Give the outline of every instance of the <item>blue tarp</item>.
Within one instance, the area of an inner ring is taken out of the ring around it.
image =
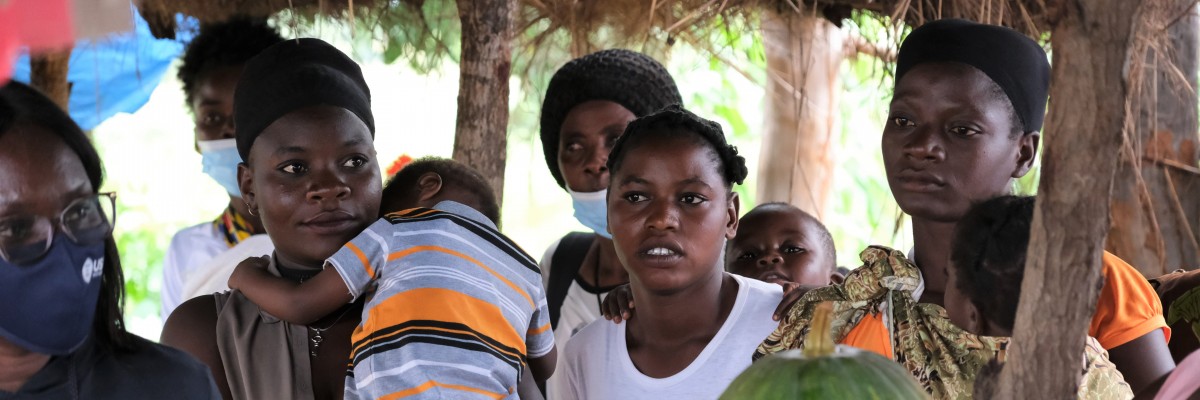
[[[99,40],[79,40],[72,51],[67,80],[72,84],[69,105],[70,115],[86,131],[91,130],[105,120],[121,112],[132,113],[141,108],[148,100],[172,62],[179,56],[194,30],[181,28],[176,40],[155,39],[150,32],[147,24],[135,10],[135,31],[115,35]],[[23,55],[18,58],[14,71],[14,80],[29,82],[30,68],[28,55]],[[194,26],[194,20],[185,20],[181,17],[179,26]]]

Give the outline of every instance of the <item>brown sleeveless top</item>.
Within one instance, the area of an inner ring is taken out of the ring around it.
[[[214,294],[217,310],[216,341],[230,390],[235,400],[279,399],[314,400],[307,328],[282,321],[268,314],[237,290]],[[275,275],[279,275],[273,258],[267,270]]]

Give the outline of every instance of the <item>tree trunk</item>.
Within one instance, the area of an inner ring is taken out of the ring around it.
[[[70,90],[70,85],[67,79],[71,49],[42,52],[34,54],[30,57],[30,83],[58,105],[64,110],[68,110]]]
[[[506,141],[508,118],[509,83],[512,55],[511,45],[515,0],[457,0],[462,29],[460,72],[460,83],[453,158],[478,170],[487,180],[496,194],[498,201],[502,200],[506,155]]]
[[[1100,268],[1104,239],[1109,226],[1109,202],[1096,200],[1109,198],[1126,119],[1127,84],[1125,66],[1130,50],[1132,26],[1140,16],[1139,3],[1124,0],[1060,1],[1051,34],[1053,66],[1041,177],[1012,345],[999,385],[1001,399],[1075,399],[1086,334],[1101,286]]]
[[[1200,158],[1196,150],[1198,136],[1196,83],[1198,34],[1198,19],[1194,9],[1167,29],[1170,41],[1167,53],[1149,49],[1145,59],[1148,69],[1147,80],[1137,87],[1141,93],[1134,94],[1140,99],[1133,141],[1123,151],[1114,185],[1112,204],[1113,222],[1105,248],[1139,268],[1147,277],[1156,277],[1178,268],[1194,268],[1200,261],[1200,246],[1196,243],[1200,230],[1200,196],[1193,195],[1200,187],[1196,169],[1177,168],[1171,165],[1195,167]]]
[[[840,29],[818,14],[809,14],[785,10],[781,13],[765,12],[761,20],[768,76],[765,94],[764,132],[758,170],[757,203],[780,201],[790,203],[818,217],[822,216],[829,193],[836,159],[833,150],[835,117],[838,111],[837,95],[841,89],[839,70],[845,58],[844,36]]]

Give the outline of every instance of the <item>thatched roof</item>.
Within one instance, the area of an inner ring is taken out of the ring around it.
[[[763,11],[808,13],[823,16],[837,23],[849,16],[852,10],[870,11],[883,18],[918,25],[925,21],[943,18],[963,18],[1008,26],[1033,36],[1045,31],[1046,7],[1042,0],[730,0],[517,0],[520,4],[517,33],[537,25],[547,36],[565,31],[578,45],[592,43],[594,34],[605,28],[609,33],[603,41],[637,42],[658,34],[670,36],[684,31],[717,27],[724,18],[753,16]],[[260,16],[265,17],[286,9],[295,10],[307,14],[354,16],[355,10],[361,15],[396,12],[410,12],[423,6],[427,0],[139,0],[139,8],[158,37],[171,37],[176,28],[174,14],[179,13],[195,17],[202,22],[221,21],[235,15]]]
[[[414,8],[419,8],[424,0],[137,0],[139,11],[148,22],[155,36],[161,38],[173,38],[176,27],[175,14],[182,14],[196,18],[201,22],[217,22],[226,20],[234,16],[268,17],[283,10],[291,10],[310,15],[318,14],[355,16],[355,11],[359,9],[359,16],[365,13],[390,12],[401,10],[410,11]]]
[[[886,21],[890,25],[900,22],[914,26],[922,24],[926,21],[944,18],[961,18],[1010,27],[1036,38],[1048,29],[1046,7],[1042,0],[760,0],[616,0],[594,1],[566,0],[520,0],[524,5],[518,21],[520,29],[534,26],[545,27],[542,36],[563,32],[571,36],[573,53],[586,52],[620,43],[641,43],[655,37],[671,39],[682,36],[704,37],[706,32],[725,26],[728,20],[746,18],[755,19],[761,12],[792,13],[823,17],[839,25],[855,11]],[[606,32],[600,43],[596,43],[596,32]]]

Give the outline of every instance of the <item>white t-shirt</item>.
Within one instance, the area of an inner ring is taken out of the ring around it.
[[[182,229],[175,234],[164,256],[163,273],[163,281],[161,291],[161,314],[164,321],[176,307],[186,300],[183,295],[185,280],[190,274],[213,258],[217,255],[229,249],[228,245],[223,236],[215,226],[212,220]]]
[[[272,255],[274,248],[273,243],[267,234],[256,234],[241,240],[237,245],[222,252],[192,270],[183,280],[182,301],[203,295],[229,290],[227,283],[236,266],[248,258]]]
[[[606,320],[598,320],[584,328],[566,346],[559,358],[559,363],[548,384],[548,400],[571,399],[716,399],[736,376],[751,364],[751,357],[755,349],[779,325],[771,317],[782,298],[781,286],[732,275],[738,284],[737,298],[729,315],[717,333],[700,354],[682,371],[668,378],[652,378],[641,373],[631,361],[626,343],[626,323],[616,324]]]
[[[554,331],[555,342],[561,350],[571,337],[591,322],[602,318],[599,307],[600,303],[609,291],[594,287],[584,288],[576,276],[569,287],[560,309],[557,327]],[[549,293],[550,270],[553,268],[552,259],[561,242],[561,238],[548,248],[539,263],[544,286]]]

